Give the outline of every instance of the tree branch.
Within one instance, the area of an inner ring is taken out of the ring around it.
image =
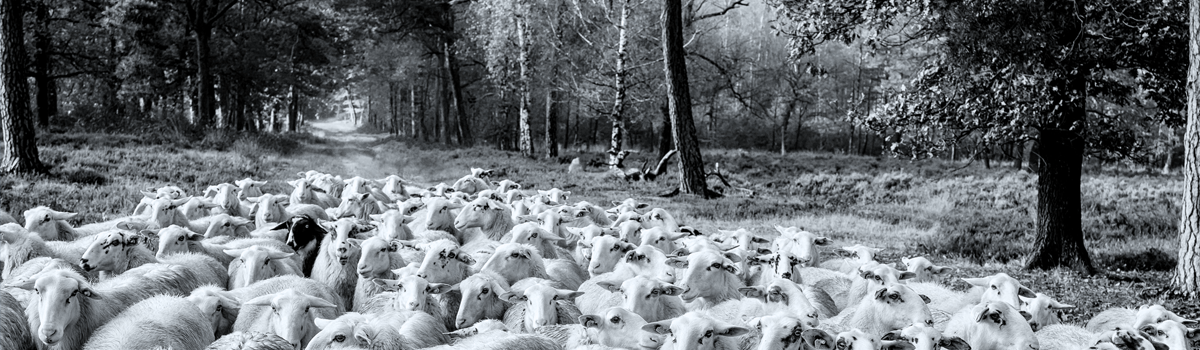
[[[723,9],[719,11],[712,13],[701,15],[694,18],[693,22],[698,22],[705,19],[724,15],[734,9],[744,6],[749,6],[749,4],[743,0],[736,0],[729,4]]]

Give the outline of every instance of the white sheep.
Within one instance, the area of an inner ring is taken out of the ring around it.
[[[210,321],[191,303],[183,297],[171,296],[155,296],[136,303],[123,311],[94,332],[83,348],[89,350],[147,349],[158,347],[179,350],[202,350],[215,340]]]
[[[407,344],[403,344],[404,338],[397,329],[384,322],[373,322],[370,316],[352,312],[340,316],[335,320],[316,319],[315,324],[321,330],[310,341],[305,349],[310,350],[353,349],[362,349],[379,350],[413,348]]]
[[[431,283],[441,283],[451,285],[461,282],[473,273],[472,266],[476,264],[476,260],[472,256],[461,250],[457,244],[450,240],[443,239],[431,242],[425,245],[424,249],[425,255],[417,271],[416,276],[426,279]]]
[[[618,293],[623,297],[620,305],[608,305],[597,307],[601,310],[615,306],[619,306],[638,315],[648,322],[654,322],[680,316],[688,311],[683,301],[679,296],[684,291],[680,287],[648,278],[644,276],[637,276],[623,281],[601,281],[596,284],[610,292]]]
[[[371,224],[375,225],[377,229],[377,235],[381,235],[387,239],[404,240],[411,240],[415,238],[413,231],[406,225],[416,218],[404,215],[399,210],[389,210],[379,214],[370,214]]]
[[[756,350],[800,350],[803,346],[802,331],[813,328],[800,319],[790,315],[776,314],[751,319],[747,325],[753,330],[745,343],[757,344]]]
[[[47,257],[38,257],[29,260],[23,264],[12,269],[9,275],[5,280],[9,280],[13,281],[32,278],[38,274],[45,271],[62,269],[71,271],[81,275],[90,280],[95,279],[95,275],[90,275],[75,263],[68,262],[62,259]],[[17,299],[22,307],[28,304],[30,299],[35,297],[36,293],[32,291],[0,285],[0,289],[7,292]]]
[[[210,199],[212,203],[216,206],[210,210],[210,214],[224,214],[236,217],[246,218],[250,217],[249,208],[242,205],[238,197],[240,189],[237,185],[229,183],[223,183],[210,186],[204,191],[204,197]]]
[[[338,218],[353,217],[365,220],[370,219],[370,216],[382,213],[387,209],[385,205],[378,201],[368,193],[357,193],[350,196],[344,200],[337,206],[326,210],[331,218]]]
[[[900,330],[890,332],[882,337],[883,340],[902,341],[910,343],[917,350],[937,350],[941,349],[954,350],[970,350],[970,346],[961,338],[950,336],[943,336],[942,332],[930,326],[913,324]],[[1042,349],[1047,350],[1044,346]]]
[[[466,231],[477,228],[482,237],[460,237],[460,245],[482,238],[498,241],[506,234],[511,231],[516,224],[513,219],[513,210],[510,206],[488,198],[480,197],[469,203],[458,213],[453,222],[454,228],[460,231]]]
[[[967,342],[972,350],[1026,350],[1039,348],[1039,340],[1030,326],[1025,316],[1020,313],[1018,309],[1001,300],[991,300],[977,304],[969,308],[964,309],[954,315],[944,333],[949,336],[958,336]]]
[[[1153,341],[1145,336],[1141,331],[1123,330],[1109,331],[1105,332],[1097,336],[1097,341],[1088,349],[1103,350],[1147,350],[1167,348],[1167,345]]]
[[[194,231],[198,233],[202,232],[204,237],[209,238],[224,237],[226,236],[234,238],[247,238],[254,229],[253,221],[247,218],[238,216],[232,216],[228,214],[220,213],[207,218],[208,226],[204,230]],[[204,221],[195,221],[196,224],[200,224]]]
[[[854,255],[855,259],[843,258],[827,260],[820,263],[820,267],[845,273],[853,273],[860,266],[868,262],[875,261],[875,255],[882,251],[883,249],[864,246],[860,244],[853,245],[855,246],[842,247],[841,251]]]
[[[625,349],[640,349],[649,348],[656,349],[662,340],[662,336],[656,333],[645,332],[642,328],[647,322],[635,313],[619,307],[613,307],[596,314],[583,315],[579,317],[579,323],[588,330],[587,334],[592,338],[592,342],[606,346]]]
[[[15,223],[0,225],[0,241],[6,249],[4,256],[3,272],[0,276],[0,280],[9,280],[13,269],[17,268],[28,261],[38,257],[48,257],[60,259],[70,262],[78,262],[94,239],[94,236],[85,237],[73,242],[46,241],[38,234],[26,229]]]
[[[232,332],[233,325],[241,308],[241,304],[234,293],[216,285],[208,285],[195,288],[186,299],[198,308],[203,315],[208,318],[215,337],[219,338]]]
[[[619,215],[623,213],[632,212],[636,213],[639,210],[649,207],[649,204],[639,202],[632,198],[626,198],[625,200],[619,201],[610,201],[614,207],[606,210],[606,212]]]
[[[449,292],[451,285],[436,283],[431,283],[424,279],[413,275],[405,275],[395,279],[375,279],[374,283],[380,285],[384,291],[389,292],[376,295],[376,299],[383,298],[387,300],[373,300],[366,303],[372,307],[364,307],[363,313],[370,313],[377,310],[400,311],[422,311],[441,321],[448,319],[447,314],[451,311],[457,311],[457,305],[452,309],[448,309],[436,301],[433,296]],[[381,304],[390,304],[390,306],[374,307]]]
[[[234,182],[239,188],[239,199],[244,199],[248,197],[257,197],[263,195],[261,188],[267,184],[267,181],[256,181],[250,178],[245,178]]]
[[[272,333],[284,338],[297,349],[302,349],[318,331],[313,321],[317,317],[331,319],[338,315],[339,306],[319,297],[310,295],[294,289],[287,289],[277,293],[264,295],[243,302],[238,318],[234,325],[234,331],[246,331]]]
[[[469,194],[475,194],[490,187],[489,183],[479,177],[483,173],[483,169],[473,168],[472,170],[472,174],[467,175],[457,180],[452,186],[457,192]]]
[[[443,231],[453,236],[458,240],[460,244],[465,244],[464,239],[473,239],[476,237],[464,237],[463,233],[457,228],[456,218],[459,214],[457,211],[465,206],[450,201],[444,198],[430,198],[425,200],[423,207],[417,214],[413,214],[417,217],[413,222],[409,224],[416,236],[420,238],[425,231]]]
[[[809,349],[817,350],[911,350],[914,348],[912,344],[904,341],[882,340],[877,336],[873,336],[857,329],[852,329],[831,335],[820,329],[810,329],[802,332],[800,336]]]
[[[372,297],[383,292],[384,288],[371,280],[382,278],[387,279],[396,279],[397,275],[392,271],[409,265],[399,253],[399,242],[385,240],[381,237],[377,236],[363,241],[361,245],[361,255],[357,263],[357,271],[358,277],[354,292],[351,310],[360,311],[367,302]]]
[[[776,225],[774,228],[779,232],[781,236],[775,240],[772,250],[777,253],[782,251],[789,250],[801,259],[806,261],[806,266],[816,267],[820,266],[821,260],[818,252],[817,247],[832,244],[832,241],[826,237],[817,236],[816,234],[793,227],[786,228]]]
[[[950,266],[939,266],[935,265],[925,257],[912,257],[910,258],[902,258],[901,260],[906,267],[906,271],[913,272],[916,276],[911,280],[914,282],[935,282],[936,276],[943,275],[953,270]]]
[[[352,304],[355,297],[351,290],[356,287],[359,275],[355,266],[361,259],[361,240],[349,238],[351,234],[362,229],[354,220],[343,218],[334,223],[333,234],[323,239],[318,252],[312,270],[311,278],[326,285],[337,295],[338,299],[332,301],[347,307]]]
[[[504,243],[514,243],[527,244],[537,248],[542,257],[548,259],[561,259],[573,258],[570,252],[558,246],[555,243],[566,239],[549,231],[535,223],[529,222],[516,225],[511,231]]]
[[[704,350],[737,350],[742,337],[749,333],[749,328],[732,325],[723,320],[717,320],[698,312],[692,311],[677,318],[648,323],[641,328],[645,331],[665,335],[661,350],[687,349]]]
[[[504,277],[489,271],[483,271],[467,278],[460,283],[451,287],[452,290],[458,290],[461,294],[461,302],[456,315],[455,328],[460,329],[470,326],[481,320],[488,319],[502,319],[509,304],[498,297],[508,291],[510,285]]]
[[[383,184],[380,191],[391,199],[391,201],[401,200],[409,198],[409,192],[405,187],[405,185],[413,185],[413,183],[404,179],[397,175],[389,175],[383,179],[377,180],[376,181]]]
[[[66,222],[76,217],[78,213],[62,212],[56,211],[44,206],[39,206],[28,210],[23,213],[25,223],[24,228],[29,231],[34,232],[45,240],[50,241],[74,241],[84,237],[115,229],[119,223],[140,218],[144,221],[145,217],[126,217],[75,227]]]
[[[1138,330],[1146,325],[1158,323],[1167,320],[1172,320],[1187,325],[1195,326],[1197,321],[1185,319],[1170,311],[1161,305],[1142,305],[1136,310],[1125,308],[1111,308],[1103,311],[1090,319],[1086,326],[1087,331],[1098,333],[1117,329]]]
[[[607,215],[605,209],[586,201],[581,201],[574,204],[574,215],[576,219],[571,223],[570,227],[585,227],[591,225],[595,225],[603,227],[610,227],[613,221]]]
[[[591,254],[585,259],[588,274],[593,277],[613,271],[624,256],[629,252],[637,248],[635,245],[622,241],[615,237],[611,236],[597,236],[590,239],[584,238],[579,241],[579,246],[585,248]]]
[[[482,266],[481,271],[488,271],[504,277],[506,282],[510,285],[525,278],[534,277],[558,281],[547,274],[545,262],[537,248],[528,244],[512,243],[506,243],[497,247],[495,253]],[[567,288],[560,280],[558,287]]]
[[[286,340],[274,334],[255,332],[235,332],[218,339],[207,347],[206,350],[294,350],[293,345]]]
[[[814,288],[808,288],[789,280],[781,279],[776,279],[765,285],[745,287],[740,289],[744,295],[762,300],[766,303],[768,308],[778,313],[788,314],[808,322],[814,327],[818,324],[818,319],[827,319],[837,315],[832,306],[833,301],[824,292]]]
[[[1149,340],[1167,345],[1168,350],[1187,350],[1195,348],[1188,343],[1200,340],[1200,330],[1190,329],[1182,323],[1168,319],[1155,324],[1145,326],[1140,329],[1143,334],[1147,335]]]
[[[192,252],[210,256],[220,261],[222,265],[227,266],[237,257],[224,253],[225,249],[236,249],[254,246],[262,246],[287,253],[292,252],[291,248],[281,241],[272,239],[256,238],[244,238],[231,240],[220,244],[216,243],[220,239],[207,239],[201,235],[178,226],[173,226],[158,231],[158,239],[159,243],[156,257],[162,258],[168,255]]]
[[[261,246],[252,246],[245,248],[228,249],[224,251],[227,255],[238,257],[230,263],[228,270],[228,285],[231,289],[244,287],[259,281],[282,275],[302,275],[301,270],[292,257],[296,254]]]
[[[873,337],[880,337],[886,333],[906,327],[912,324],[935,326],[935,321],[927,305],[928,300],[903,284],[896,284],[873,291],[871,296],[862,300],[855,306],[845,311],[836,317],[822,323],[820,327],[836,330],[858,329]]]
[[[677,285],[685,289],[680,296],[685,302],[689,303],[689,309],[705,309],[729,300],[741,299],[743,296],[738,289],[745,286],[737,275],[737,268],[733,259],[741,259],[731,254],[725,255],[715,252],[706,250],[690,254],[685,258],[672,258],[667,260],[667,265],[680,269],[686,269],[682,279]]]
[[[872,261],[858,267],[858,273],[852,279],[852,283],[850,289],[843,300],[840,296],[834,295],[835,301],[843,302],[838,306],[842,309],[855,305],[869,294],[880,288],[900,283],[900,281],[912,278],[915,274],[900,271],[888,264],[882,264]]]
[[[289,195],[289,204],[310,204],[319,206],[323,208],[330,208],[337,207],[341,201],[337,198],[323,191],[316,191],[311,182],[305,179],[292,180],[287,183],[293,187],[293,191]]]
[[[1061,317],[1063,310],[1074,309],[1075,305],[1064,304],[1042,293],[1036,293],[1036,298],[1022,298],[1022,305],[1021,310],[1032,316],[1029,322],[1032,329],[1036,332],[1041,327],[1062,323]]]
[[[285,206],[289,202],[288,196],[268,194],[261,194],[263,195],[246,197],[246,200],[252,203],[249,212],[254,216],[256,229],[261,230],[276,226],[275,224],[285,221],[291,217]]]
[[[500,295],[501,299],[513,304],[505,313],[504,320],[508,328],[512,331],[527,333],[532,332],[541,327],[559,324],[576,324],[581,313],[573,301],[582,292],[554,288],[548,281],[536,278],[530,278],[521,281],[511,287],[509,291]]]
[[[1098,335],[1077,326],[1062,324],[1054,324],[1045,326],[1035,332],[1035,335],[1038,340],[1039,350],[1079,350],[1084,349],[1094,344]]]
[[[978,303],[983,303],[991,301],[999,301],[1007,303],[1014,308],[1018,308],[1021,304],[1020,297],[1031,298],[1036,298],[1036,294],[1028,288],[1023,286],[1019,281],[1004,273],[998,273],[992,276],[977,278],[963,278],[962,280],[974,286],[967,294],[973,298],[967,301],[974,302],[973,295],[979,295]]]
[[[32,350],[36,349],[35,341],[30,332],[29,325],[26,321],[26,316],[21,304],[11,295],[4,290],[0,290],[0,349],[13,350]]]
[[[97,271],[102,279],[123,273],[130,269],[150,263],[156,262],[155,254],[139,243],[142,237],[136,233],[123,231],[109,231],[108,233],[98,234],[96,238],[80,258],[80,266],[87,272]]]

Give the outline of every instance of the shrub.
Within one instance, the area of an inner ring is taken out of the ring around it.
[[[955,208],[942,219],[941,234],[936,234],[926,238],[918,244],[918,250],[925,254],[955,256],[980,264],[992,261],[1003,263],[1019,259],[1029,251],[1032,240],[1033,222],[1028,216],[1015,214],[1009,211],[996,211]]]

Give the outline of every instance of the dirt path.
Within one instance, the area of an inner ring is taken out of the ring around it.
[[[342,173],[354,176],[376,179],[382,178],[389,174],[395,173],[396,167],[385,160],[379,158],[374,150],[368,144],[390,136],[386,133],[372,134],[358,132],[357,127],[349,120],[326,119],[312,122],[307,124],[308,130],[316,136],[332,141],[330,147],[315,148],[316,153],[333,157],[341,163]]]
[[[331,140],[349,143],[354,143],[371,142],[390,136],[386,133],[373,134],[359,133],[356,126],[349,120],[327,119],[323,120],[319,120],[306,124],[314,135]]]

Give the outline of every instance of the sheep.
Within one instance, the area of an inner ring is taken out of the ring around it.
[[[212,239],[206,239],[202,236],[189,230],[174,225],[158,231],[158,239],[159,243],[157,252],[155,256],[160,259],[169,255],[192,252],[207,255],[216,259],[224,266],[228,266],[236,257],[225,253],[224,250],[229,249],[247,248],[253,246],[263,246],[287,253],[292,252],[291,248],[281,241],[270,239],[250,238],[236,239],[220,244],[211,243]]]
[[[758,343],[757,350],[801,350],[803,343],[801,335],[804,330],[813,328],[801,320],[793,316],[777,314],[759,317],[750,320],[747,325],[756,330],[751,336],[758,339],[752,343]]]
[[[1140,329],[1148,338],[1149,340],[1167,345],[1169,350],[1188,350],[1194,348],[1189,345],[1190,341],[1200,340],[1200,330],[1190,329],[1182,323],[1168,319],[1155,324],[1147,325]]]
[[[497,247],[495,252],[491,257],[482,267],[481,271],[488,271],[504,277],[506,282],[510,285],[520,280],[531,277],[536,277],[546,279],[551,279],[547,273],[545,263],[536,247],[527,244],[513,243],[506,243]],[[556,287],[566,287],[560,285]]]
[[[667,232],[660,227],[652,227],[654,228],[644,229],[636,234],[630,234],[631,238],[639,238],[639,245],[648,245],[656,247],[665,252],[675,252],[679,249],[675,241],[688,236],[687,232]]]
[[[156,262],[155,254],[139,243],[140,235],[131,232],[111,231],[105,234],[99,234],[81,257],[80,266],[86,271],[90,272],[97,271],[102,279],[123,273],[128,270],[146,264]]]
[[[550,350],[563,350],[562,346],[554,340],[544,336],[528,334],[514,334],[498,330],[481,332],[476,335],[464,339],[452,345],[445,345],[428,348],[428,350]]]
[[[130,270],[126,273],[93,285],[81,275],[70,270],[58,269],[44,271],[29,278],[7,282],[10,287],[38,291],[37,297],[31,299],[26,308],[27,320],[31,331],[36,328],[40,349],[79,349],[94,331],[131,305],[157,294],[184,294],[204,284],[215,283],[214,278],[220,268],[213,259],[201,256],[177,256],[174,264],[149,264]]]
[[[1061,318],[1062,310],[1071,309],[1075,309],[1074,305],[1060,303],[1056,300],[1042,293],[1035,293],[1036,297],[1032,299],[1026,298],[1022,298],[1022,305],[1021,310],[1031,315],[1029,322],[1032,329],[1036,332],[1041,327],[1062,323]]]
[[[502,300],[498,297],[508,291],[510,285],[504,277],[490,271],[483,271],[465,279],[460,283],[452,286],[450,290],[458,290],[461,294],[461,302],[456,314],[455,328],[460,329],[470,326],[481,320],[488,319],[501,319],[509,306],[507,302]]]
[[[834,329],[858,329],[873,337],[880,337],[884,334],[914,324],[934,326],[935,322],[927,304],[927,297],[918,294],[910,288],[902,284],[896,284],[880,288],[873,292],[871,297],[865,298],[854,307],[820,325]]]
[[[510,330],[521,332],[532,332],[540,327],[559,324],[575,324],[581,314],[579,310],[574,304],[573,300],[583,293],[575,291],[553,288],[547,281],[536,278],[530,278],[513,285],[509,291],[500,295],[500,299],[513,304],[505,313],[504,321]]]
[[[914,348],[912,344],[904,341],[882,340],[878,337],[867,334],[860,330],[854,329],[838,333],[834,336],[819,329],[810,329],[802,332],[800,336],[807,347],[814,350],[911,350]]]
[[[947,335],[960,337],[968,343],[973,350],[1018,350],[1039,349],[1038,339],[1024,316],[1020,314],[1018,309],[1001,300],[991,300],[982,302],[971,307],[962,310],[955,314],[944,333]]]
[[[656,333],[646,332],[642,328],[647,322],[635,313],[618,307],[613,307],[595,315],[583,315],[579,317],[579,323],[584,327],[589,330],[588,334],[595,333],[593,337],[595,342],[601,345],[626,349],[657,349],[662,342],[662,336]]]
[[[762,269],[755,284],[765,284],[778,278],[789,280],[799,283],[803,282],[803,278],[800,272],[801,268],[809,262],[807,260],[798,256],[789,250],[783,250],[778,252],[765,255],[760,255],[746,259],[746,266],[757,266],[762,268]]]
[[[518,243],[531,245],[537,248],[543,257],[547,259],[570,258],[571,253],[553,243],[564,240],[565,238],[555,234],[534,223],[528,222],[519,224],[512,228],[510,235],[505,243]]]
[[[665,210],[661,208],[654,208],[647,212],[641,216],[643,228],[660,227],[669,232],[677,232],[681,231],[681,227],[673,216]]]
[[[6,251],[4,255],[2,280],[9,280],[13,270],[19,267],[26,262],[38,257],[48,257],[60,259],[71,262],[78,262],[95,237],[91,235],[72,242],[47,242],[38,234],[28,230],[15,223],[0,225],[0,243],[4,243]]]
[[[396,175],[390,175],[382,179],[376,181],[383,184],[383,185],[380,191],[390,198],[392,201],[410,198],[409,197],[409,193],[405,187],[406,184],[412,185],[412,183]]]
[[[193,200],[192,196],[180,199],[158,198],[150,199],[150,204],[149,217],[142,220],[135,220],[136,222],[145,224],[147,226],[138,228],[155,229],[164,228],[173,224],[188,227],[190,227],[190,221],[186,214],[180,208]],[[205,227],[195,231],[203,230],[207,228],[207,224]]]
[[[512,218],[512,208],[500,202],[486,198],[478,198],[464,207],[453,220],[454,228],[459,231],[465,232],[473,228],[478,228],[482,235],[481,237],[459,237],[459,243],[464,245],[470,241],[483,238],[498,241],[507,233],[511,231],[516,225]]]
[[[259,281],[282,275],[300,275],[300,269],[291,258],[294,254],[260,246],[252,246],[246,248],[228,249],[224,251],[227,255],[238,257],[230,263],[228,270],[228,285],[231,289],[244,287]]]
[[[264,195],[261,188],[269,182],[265,181],[255,181],[250,178],[246,178],[241,180],[237,180],[233,183],[239,187],[239,199],[244,199],[250,197],[256,197]]]
[[[1108,331],[1100,334],[1097,338],[1098,339],[1090,349],[1105,350],[1116,350],[1120,349],[1135,350],[1169,349],[1167,345],[1149,339],[1142,333],[1137,331],[1123,330],[1118,330],[1114,331]]]
[[[167,185],[157,189],[153,192],[149,191],[141,191],[144,197],[134,209],[134,214],[139,215],[144,214],[144,210],[148,208],[151,200],[159,198],[172,199],[180,199],[186,197],[186,193],[179,187],[172,185]]]
[[[76,264],[61,259],[48,257],[39,257],[31,259],[18,267],[13,268],[10,274],[6,280],[19,280],[31,278],[36,275],[45,271],[61,269],[65,270],[69,270],[81,275],[90,280],[94,279],[95,275],[90,275]],[[28,304],[30,299],[34,297],[36,293],[23,289],[0,286],[0,290],[3,290],[11,294],[23,306]]]
[[[246,238],[250,236],[250,232],[253,231],[253,221],[247,218],[223,213],[219,213],[207,218],[208,225],[205,229],[193,232],[202,233],[205,238],[212,238],[228,236],[235,238]]]
[[[194,289],[187,298],[200,312],[208,318],[215,337],[219,338],[232,332],[234,323],[242,305],[234,293],[215,285],[207,285]]]
[[[664,335],[661,350],[687,349],[704,350],[733,350],[739,348],[738,343],[741,337],[749,333],[748,328],[728,324],[694,311],[685,314],[677,318],[648,323],[641,328],[645,331]]]
[[[902,258],[901,260],[905,265],[907,271],[912,272],[916,275],[911,281],[916,282],[935,282],[935,276],[947,274],[953,269],[946,266],[937,266],[924,257],[913,257],[911,258]]]
[[[1022,286],[1020,282],[1004,273],[998,273],[989,277],[975,278],[963,278],[963,280],[974,286],[971,293],[967,294],[972,296],[978,294],[982,289],[978,302],[983,303],[991,301],[1002,301],[1015,308],[1021,305],[1020,297],[1031,298],[1036,298],[1036,294],[1028,288]],[[972,302],[975,300],[968,300]]]
[[[341,201],[334,197],[323,191],[316,191],[311,182],[305,179],[300,179],[287,182],[294,188],[290,194],[289,199],[289,204],[311,204],[319,206],[323,208],[330,208],[337,207]]]
[[[475,194],[481,191],[489,188],[489,183],[479,177],[482,173],[483,169],[473,168],[472,170],[472,174],[464,176],[456,181],[452,186],[457,192],[469,194]]]
[[[737,289],[745,286],[737,276],[737,270],[734,259],[740,259],[733,255],[724,255],[711,251],[701,251],[689,255],[686,259],[678,258],[668,259],[667,264],[678,269],[686,269],[682,281],[677,285],[685,289],[680,296],[684,301],[689,303],[689,309],[705,309],[729,300],[741,299],[743,294]]]
[[[343,201],[351,197],[363,194],[370,194],[371,192],[369,185],[370,181],[360,176],[355,176],[345,181],[345,185],[343,186],[343,190],[339,197]]]
[[[75,241],[81,238],[114,229],[120,223],[130,220],[130,218],[121,218],[75,227],[71,226],[67,221],[76,217],[78,213],[62,212],[56,211],[44,206],[39,206],[28,210],[23,213],[25,223],[24,228],[29,231],[34,232],[45,240],[50,241]]]
[[[386,301],[392,305],[381,309],[395,311],[403,310],[424,312],[439,320],[446,320],[449,310],[435,300],[432,296],[447,293],[450,289],[451,285],[429,282],[423,278],[411,275],[407,275],[396,279],[386,279],[380,278],[373,281],[390,294],[380,294],[376,297],[391,297]],[[373,309],[367,308],[360,312],[374,311]],[[452,309],[457,311],[457,305]]]
[[[777,252],[789,250],[808,263],[804,266],[820,266],[821,260],[816,246],[826,246],[833,242],[826,237],[821,237],[809,232],[793,227],[786,228],[776,225],[774,228],[782,235],[775,241],[772,251]]]
[[[880,288],[900,283],[900,281],[912,278],[916,275],[908,272],[901,272],[889,265],[873,261],[858,267],[858,273],[844,299],[839,295],[834,295],[835,301],[841,301],[844,303],[838,305],[840,310],[856,304],[870,293]]]
[[[617,228],[618,236],[623,240],[630,242],[642,242],[641,235],[643,227],[639,216],[637,220],[631,220],[621,221],[619,217],[613,224]]]
[[[1080,350],[1094,344],[1095,339],[1098,335],[1077,326],[1062,324],[1053,324],[1044,326],[1035,332],[1039,345],[1039,349],[1044,350]]]
[[[472,326],[445,333],[450,337],[458,339],[464,338],[491,331],[496,331],[509,332],[507,327],[501,320],[489,319],[478,321]]]
[[[333,301],[345,306],[352,305],[355,295],[349,292],[357,285],[358,277],[356,266],[361,259],[361,241],[349,237],[355,231],[361,229],[352,219],[342,219],[335,222],[335,234],[323,240],[317,254],[312,271],[312,279],[322,283],[329,287],[339,297]]]
[[[326,193],[333,198],[341,198],[342,195],[346,186],[346,182],[340,176],[335,176],[328,174],[320,174],[314,173],[307,176],[302,175],[302,178],[309,180],[312,184],[312,185]]]
[[[398,253],[399,245],[396,241],[387,241],[380,237],[376,236],[363,241],[361,245],[361,255],[357,263],[357,271],[358,277],[354,293],[353,303],[348,305],[353,305],[352,310],[359,311],[371,297],[384,291],[382,287],[371,280],[380,278],[389,279],[398,278],[392,270],[408,265],[405,259]]]
[[[451,194],[457,191],[450,185],[446,185],[445,183],[440,183],[426,189],[421,193],[422,197],[437,197],[448,198],[450,194]]]
[[[12,295],[3,290],[0,290],[0,349],[13,350],[32,350],[36,349],[36,345],[30,333],[29,325],[26,321],[26,316],[19,303]]]
[[[218,339],[207,347],[206,350],[293,350],[293,345],[286,340],[274,334],[255,332],[235,332]]]
[[[597,311],[612,306],[619,306],[638,315],[648,322],[654,322],[677,317],[687,312],[687,309],[679,295],[683,293],[683,288],[648,278],[644,276],[637,276],[623,281],[599,281],[597,285],[611,292],[620,294],[623,298],[620,305],[606,305],[592,308],[587,311]]]
[[[313,319],[317,317],[329,319],[338,316],[338,305],[332,303],[325,299],[307,294],[295,289],[287,289],[277,293],[264,295],[242,302],[242,308],[234,325],[234,331],[247,331],[271,333],[277,334],[292,344],[294,349],[302,349],[317,332]],[[272,312],[267,312],[268,306]]]
[[[569,196],[571,195],[571,191],[564,191],[558,188],[552,188],[549,190],[538,190],[538,194],[542,196],[548,200],[552,204],[565,204],[568,200]]]
[[[1195,326],[1199,323],[1196,320],[1184,319],[1161,305],[1157,305],[1140,306],[1131,329],[1135,330],[1139,330],[1146,325],[1160,323],[1169,320],[1175,321],[1187,326]]]
[[[1187,325],[1195,326],[1197,321],[1185,319],[1159,305],[1142,305],[1136,311],[1128,308],[1112,308],[1104,311],[1091,318],[1086,326],[1087,330],[1094,333],[1099,333],[1117,329],[1138,330],[1147,325],[1161,322],[1167,320],[1172,320]]]
[[[379,214],[371,214],[371,224],[375,225],[377,229],[377,235],[383,236],[385,239],[394,240],[411,240],[415,238],[413,231],[406,225],[415,219],[411,216],[407,216],[396,210],[389,210]]]
[[[621,201],[611,201],[613,208],[606,210],[606,212],[614,214],[620,214],[630,212],[635,212],[636,214],[637,210],[643,209],[649,207],[649,204],[645,203],[641,203],[632,198],[628,198]]]
[[[212,203],[216,206],[210,210],[210,214],[224,214],[236,217],[248,218],[250,215],[248,208],[242,206],[241,202],[238,198],[238,186],[228,183],[222,183],[217,185],[209,186],[204,193],[204,197],[211,199]]]
[[[246,200],[253,203],[248,211],[254,216],[256,228],[261,229],[276,226],[273,224],[283,222],[290,217],[285,206],[289,201],[288,197],[280,195],[264,194],[258,196],[246,197]]]
[[[6,224],[9,223],[17,223],[17,220],[10,214],[6,211],[2,209],[0,209],[0,225]]]
[[[394,349],[403,349],[402,343],[404,339],[397,329],[384,322],[372,322],[368,316],[357,313],[347,313],[333,320],[316,319],[315,324],[320,330],[309,342],[305,350],[348,349],[373,349],[377,350]]]
[[[854,255],[855,259],[842,258],[825,261],[820,264],[820,267],[844,273],[853,273],[860,266],[868,262],[875,261],[875,255],[879,253],[883,249],[864,246],[860,244],[853,245],[855,246],[842,247],[841,251]]]
[[[428,200],[424,205],[424,211],[423,215],[418,215],[416,219],[410,224],[414,229],[414,233],[419,237],[426,231],[443,231],[450,234],[458,240],[460,244],[465,244],[470,239],[474,239],[478,236],[468,237],[464,237],[463,233],[457,228],[456,215],[455,211],[464,207],[463,205],[457,204],[443,198],[433,198]]]
[[[587,260],[587,271],[592,278],[605,273],[612,272],[623,257],[629,252],[637,248],[636,246],[627,242],[621,241],[615,237],[609,236],[597,236],[588,240],[580,240],[579,245],[586,248],[591,253]]]
[[[829,296],[819,289],[805,287],[792,281],[783,279],[776,279],[765,285],[746,287],[739,290],[749,297],[754,297],[765,301],[772,309],[792,314],[794,316],[814,323],[814,327],[818,319],[826,319],[836,316],[834,302]]]
[[[84,347],[85,350],[118,349],[146,349],[157,347],[180,350],[202,350],[215,340],[211,324],[199,310],[185,298],[174,296],[155,296],[136,303],[126,309],[95,331]]]
[[[896,340],[908,342],[917,350],[938,350],[943,348],[949,350],[970,350],[970,346],[962,339],[958,337],[948,336],[943,336],[943,333],[932,327],[914,324],[899,330],[893,331],[886,334],[881,338],[884,340]]]
[[[300,216],[292,218],[276,227],[275,229],[287,229],[286,243],[300,258],[301,263],[300,265],[303,276],[311,276],[312,272],[319,249],[328,234],[327,230],[320,225],[315,218],[308,216]]]
[[[370,219],[370,215],[381,214],[386,208],[377,201],[368,193],[355,193],[344,200],[337,206],[326,211],[333,218],[353,217],[365,220]]]
[[[574,204],[574,215],[576,219],[571,224],[572,227],[585,227],[589,225],[595,225],[604,227],[608,227],[612,225],[612,220],[607,215],[604,209],[589,202],[585,201],[581,201]]]

